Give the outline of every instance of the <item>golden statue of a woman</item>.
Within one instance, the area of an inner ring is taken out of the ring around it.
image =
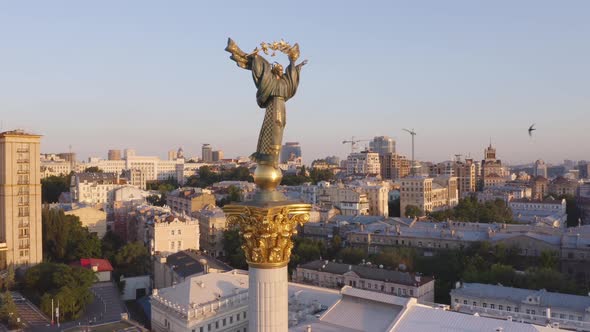
[[[258,141],[256,152],[250,157],[260,165],[270,166],[278,170],[279,157],[282,143],[283,132],[286,122],[285,102],[294,96],[298,86],[301,67],[306,64],[308,60],[295,64],[300,55],[298,43],[292,46],[283,41],[271,43],[261,43],[261,49],[266,55],[270,50],[274,51],[280,51],[288,56],[290,63],[284,72],[283,66],[278,63],[271,64],[259,54],[260,50],[256,48],[251,54],[244,53],[230,37],[225,50],[231,53],[230,59],[234,60],[238,66],[251,71],[254,82],[257,88],[257,104],[266,110]]]

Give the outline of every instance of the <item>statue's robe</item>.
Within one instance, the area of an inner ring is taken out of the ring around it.
[[[251,156],[254,161],[262,164],[266,164],[278,167],[278,160],[282,142],[283,132],[286,122],[285,102],[295,95],[299,81],[300,66],[290,64],[287,68],[285,73],[279,78],[272,73],[272,65],[261,56],[255,55],[250,59],[251,68],[253,79],[257,88],[257,102],[260,107],[266,109],[265,115],[260,133],[256,152]]]

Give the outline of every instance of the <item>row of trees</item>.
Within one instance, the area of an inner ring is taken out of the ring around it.
[[[491,201],[480,203],[475,196],[470,196],[459,201],[458,205],[451,209],[429,213],[430,217],[437,221],[451,220],[471,222],[494,223],[512,223],[513,221],[512,212],[504,200],[498,199]],[[420,210],[416,211],[417,207],[411,206],[406,206],[406,215],[419,216],[424,215]]]
[[[305,168],[307,167],[303,166],[296,174],[285,174],[282,180],[281,185],[293,186],[300,185],[305,183],[309,183],[316,184],[321,181],[330,181],[334,179],[334,175],[332,171],[327,169],[321,169],[313,168],[309,171]]]
[[[189,177],[186,183],[187,186],[205,188],[217,182],[224,181],[244,181],[253,182],[253,177],[252,177],[248,168],[242,166],[217,172],[213,171],[210,166],[206,166],[199,167],[198,175]]]

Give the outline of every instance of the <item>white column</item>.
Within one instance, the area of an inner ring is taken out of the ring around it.
[[[288,277],[287,266],[280,268],[276,268],[264,269],[249,267],[249,307],[248,316],[249,321],[248,332],[288,332]]]

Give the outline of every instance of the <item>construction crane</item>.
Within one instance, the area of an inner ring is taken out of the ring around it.
[[[351,148],[351,153],[353,153],[356,151],[357,147],[357,143],[366,141],[370,141],[366,139],[355,140],[355,137],[353,136],[352,135],[351,140],[344,140],[343,139],[342,144],[350,144]]]
[[[415,175],[415,167],[414,150],[414,138],[416,134],[416,133],[413,128],[412,130],[406,129],[404,127],[403,131],[405,131],[409,133],[412,137],[412,156],[411,169],[412,175]]]

